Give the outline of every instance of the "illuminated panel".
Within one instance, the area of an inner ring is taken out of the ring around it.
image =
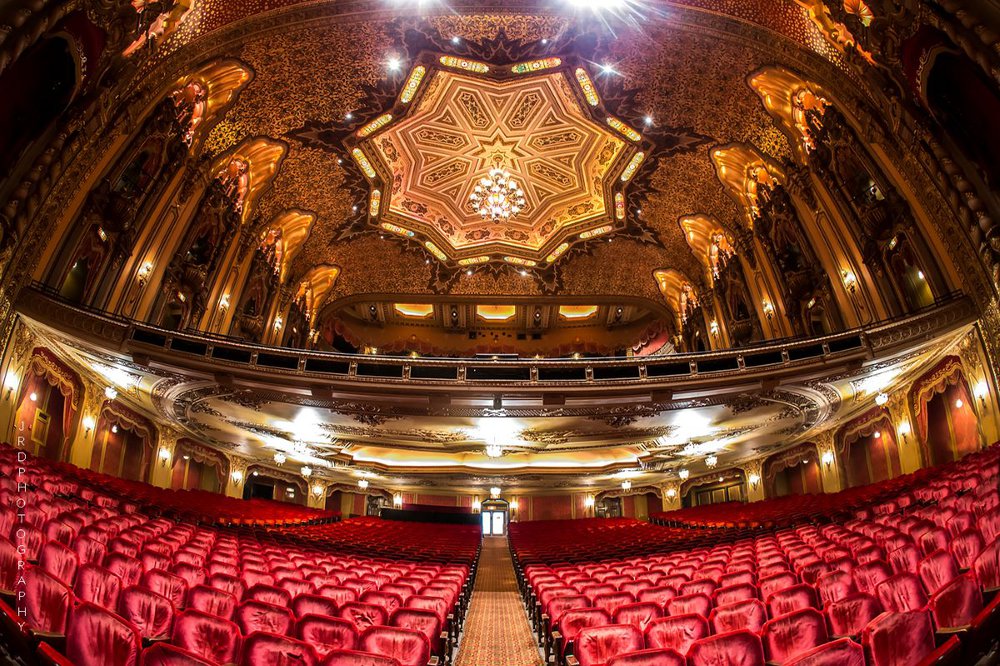
[[[569,248],[569,243],[565,242],[558,246],[555,250],[546,257],[546,261],[550,263],[555,261],[559,257]]]
[[[384,222],[379,225],[383,229],[399,235],[410,238],[414,237],[415,233],[412,231],[388,222]]]
[[[598,310],[598,306],[594,305],[561,305],[559,308],[559,316],[566,319],[585,319],[594,316]]]
[[[383,114],[362,127],[357,133],[358,136],[363,138],[369,136],[381,128],[386,126],[392,121],[393,117],[391,114]]]
[[[368,178],[376,178],[376,172],[367,158],[361,150],[357,148],[352,150],[352,156]]]
[[[510,256],[504,256],[503,261],[511,264],[524,266],[529,267],[533,267],[537,265],[537,261],[526,259],[520,257]]]
[[[427,250],[431,252],[439,261],[445,261],[447,258],[446,254],[442,251],[433,243],[429,241],[425,241],[424,245]]]
[[[620,178],[621,182],[629,182],[644,159],[644,153],[642,152],[635,154],[624,170]]]
[[[412,71],[400,95],[400,101],[405,104],[409,103],[415,95],[426,73],[426,68],[418,64]]]
[[[605,225],[581,233],[578,237],[582,240],[586,240],[609,232],[613,229],[611,225]]]
[[[626,212],[623,192],[617,192],[614,197],[615,218],[619,220],[624,220]]]
[[[595,88],[591,80],[586,71],[582,68],[576,68],[575,75],[578,83],[588,103],[592,106],[597,106],[599,99]]]
[[[490,67],[484,63],[452,56],[441,56],[438,62],[447,67],[456,68],[476,73],[487,73]]]
[[[477,316],[485,320],[492,321],[505,321],[514,317],[516,313],[516,306],[512,305],[477,305],[476,310]]]
[[[517,74],[522,74],[535,72],[559,66],[562,62],[560,58],[553,57],[542,59],[534,60],[513,65],[511,68],[512,73]]]
[[[381,199],[381,193],[379,189],[374,189],[371,194],[370,198],[369,215],[372,217],[378,217]]]
[[[637,142],[641,139],[641,135],[635,130],[617,118],[610,116],[606,120],[608,125],[620,133],[633,142]]]
[[[408,317],[422,318],[426,318],[430,316],[434,313],[434,306],[431,304],[393,304],[394,310],[401,315]]]
[[[488,262],[490,259],[490,255],[483,255],[461,259],[458,261],[459,265],[467,266],[472,265],[480,264]]]

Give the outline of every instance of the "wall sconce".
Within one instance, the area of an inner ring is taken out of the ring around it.
[[[773,304],[769,301],[765,299],[762,303],[763,312],[768,320],[772,320],[774,313],[774,308]]]
[[[88,416],[81,420],[87,434],[88,434],[96,427],[96,423],[93,417]]]
[[[833,452],[828,450],[823,453],[821,457],[821,461],[827,468],[831,467],[834,461],[834,457]]]
[[[33,402],[37,402],[37,395],[35,392],[31,392],[29,396],[29,400]]]
[[[161,447],[158,453],[161,465],[165,467],[169,462],[172,456],[172,454],[170,450],[164,447]]]
[[[881,392],[876,395],[875,400],[876,405],[881,407],[887,404],[889,400],[888,394]]]
[[[231,475],[233,483],[237,486],[241,485],[244,477],[242,471],[236,470]]]
[[[395,493],[393,496],[393,505],[398,508],[402,506],[403,502],[401,493]]]
[[[137,280],[140,287],[144,287],[147,283],[151,274],[153,267],[152,262],[145,262],[139,269],[137,273]]]
[[[220,298],[218,306],[220,311],[225,312],[228,310],[230,303],[230,294],[225,294]]]
[[[908,421],[903,421],[898,427],[898,432],[901,437],[905,440],[911,432],[911,427]]]
[[[632,484],[630,480],[627,479],[621,482],[621,484],[622,490],[626,492],[630,491],[632,487]]]
[[[490,495],[491,499],[498,499],[501,494],[501,488],[495,486],[490,488]]]
[[[584,508],[590,508],[594,507],[595,503],[595,499],[593,495],[587,495],[584,499]]]
[[[479,513],[481,510],[481,503],[477,495],[474,499],[472,505],[472,509],[474,513]]]
[[[719,323],[715,320],[710,321],[710,332],[712,335],[719,336]]]
[[[689,477],[689,470],[685,468],[683,468],[679,470],[678,474],[680,479],[683,480],[687,480]]]
[[[18,378],[16,374],[11,371],[8,371],[5,377],[4,382],[4,387],[6,390],[6,398],[10,398],[13,391],[17,388],[18,382]]]
[[[841,272],[844,285],[851,294],[856,293],[857,283],[857,277],[853,272],[845,269]]]
[[[749,482],[752,488],[756,488],[760,481],[759,475],[755,474],[751,474],[748,479]]]
[[[517,500],[515,499],[511,499],[509,505],[510,508],[512,512],[516,511],[517,510],[519,505]]]
[[[715,468],[718,463],[718,458],[714,455],[710,455],[705,458],[705,463],[708,468]]]
[[[989,393],[988,383],[984,380],[980,380],[975,386],[973,392],[975,398],[979,399],[983,406],[985,406],[986,400]]]
[[[275,317],[273,327],[275,331],[280,331],[283,324],[283,320],[280,315]]]
[[[671,488],[666,491],[666,495],[668,499],[672,499],[676,497],[677,493],[677,491],[673,488]]]
[[[881,431],[880,430],[876,430],[873,434],[873,437],[876,439],[880,439],[882,435]]]
[[[305,466],[301,467],[300,472],[303,477],[308,478],[311,476],[313,470],[308,466]]]
[[[955,403],[955,407],[959,409],[960,409],[964,406],[964,402],[960,399],[956,399]]]
[[[111,427],[111,433],[116,434],[117,434],[119,429],[117,424],[113,424]]]
[[[107,399],[112,401],[116,399],[118,395],[118,391],[113,387],[109,386],[110,387],[106,387],[104,392]]]
[[[314,484],[312,487],[312,491],[315,497],[321,497],[325,489],[324,485],[318,484]]]

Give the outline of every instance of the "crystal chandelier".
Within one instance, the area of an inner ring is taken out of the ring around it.
[[[502,168],[498,160],[496,164],[475,186],[469,198],[470,207],[484,219],[496,222],[504,221],[514,218],[525,206],[524,192],[508,171]]]

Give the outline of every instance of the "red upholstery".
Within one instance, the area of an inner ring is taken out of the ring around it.
[[[670,615],[697,614],[707,618],[712,608],[712,604],[711,600],[707,595],[701,594],[694,594],[675,597],[668,602],[667,609]]]
[[[713,596],[713,605],[717,606],[724,605],[755,598],[757,597],[757,586],[751,583],[741,583],[717,588]]]
[[[920,576],[928,593],[933,595],[938,590],[956,577],[959,573],[957,564],[950,552],[943,550],[937,550],[926,557],[920,562],[919,567]]]
[[[881,560],[875,560],[855,567],[852,574],[858,591],[874,595],[878,584],[893,575],[892,568],[885,562]]]
[[[313,647],[307,643],[290,637],[264,632],[254,632],[247,637],[243,644],[240,662],[242,666],[317,666],[319,658]]]
[[[308,594],[314,592],[314,587],[309,581],[297,578],[286,578],[277,583],[277,586],[289,593],[290,597],[293,598],[301,594]]]
[[[695,613],[661,618],[650,623],[645,632],[646,643],[648,647],[673,649],[682,654],[686,654],[692,642],[710,635],[708,621],[702,616]]]
[[[776,592],[798,584],[798,580],[795,575],[787,572],[763,578],[758,585],[762,599],[766,599]]]
[[[935,650],[935,640],[930,615],[926,610],[898,613],[884,613],[870,623],[862,633],[862,644],[865,649],[869,666],[910,666],[918,664]]]
[[[866,666],[864,651],[862,646],[848,638],[844,638],[835,641],[829,642],[810,650],[787,662],[785,666]]]
[[[854,583],[853,576],[849,573],[838,570],[820,576],[817,580],[816,586],[822,605],[826,606],[832,602],[836,601],[843,598],[856,591],[856,587]]]
[[[967,529],[954,537],[950,545],[950,550],[956,561],[961,569],[971,569],[976,558],[985,546],[983,539],[976,529]]]
[[[761,631],[767,619],[767,614],[764,604],[759,600],[753,599],[717,607],[711,613],[709,619],[714,633],[727,633],[742,630],[747,630],[757,634]]]
[[[613,615],[616,609],[622,606],[629,604],[634,603],[635,599],[630,593],[624,592],[615,592],[598,595],[593,598],[593,606],[603,608]]]
[[[580,609],[568,610],[562,615],[558,626],[561,636],[561,642],[558,647],[561,652],[565,651],[568,645],[575,640],[580,631],[588,627],[606,625],[612,622],[610,614],[604,609],[588,607]]]
[[[143,574],[142,564],[138,559],[130,557],[117,553],[109,553],[106,558],[104,565],[107,570],[118,576],[121,580],[123,588],[138,584]]]
[[[241,579],[223,574],[216,574],[209,577],[207,584],[211,587],[231,594],[238,599],[242,599],[245,590]]]
[[[172,639],[173,644],[216,664],[234,663],[238,656],[241,639],[240,629],[236,624],[230,621],[198,611],[186,610],[175,618]]]
[[[357,601],[358,597],[357,593],[353,589],[337,586],[322,586],[317,591],[317,595],[327,598],[337,603],[338,607],[350,602]]]
[[[247,589],[243,596],[243,601],[252,600],[261,601],[270,604],[285,607],[289,607],[292,597],[289,592],[279,587],[263,584],[257,584]]]
[[[607,666],[686,666],[685,657],[673,650],[652,648],[621,654],[612,658],[607,662]]]
[[[563,614],[567,611],[574,609],[591,607],[591,603],[589,598],[583,595],[574,595],[568,596],[556,597],[549,602],[546,612],[549,616],[552,625],[556,625]]]
[[[770,620],[763,626],[762,639],[769,662],[781,664],[827,641],[828,635],[824,617],[818,610],[806,608]]]
[[[983,599],[978,582],[972,573],[967,573],[957,577],[937,591],[930,599],[929,606],[936,626],[939,630],[959,628],[969,625],[983,607]]]
[[[358,639],[358,634],[353,624],[345,619],[315,615],[304,615],[298,621],[296,627],[296,634],[298,638],[314,646],[321,657],[332,651],[341,649],[352,650],[357,647]]]
[[[348,650],[335,650],[327,655],[320,666],[401,666],[400,662],[396,659],[387,656],[358,651]]]
[[[0,535],[0,591],[13,591],[15,587],[20,573],[19,568],[20,555],[17,551],[17,547],[9,540]]]
[[[427,597],[420,595],[416,595],[408,598],[405,603],[406,607],[433,611],[438,617],[444,627],[448,621],[448,607],[445,601],[436,597]]]
[[[441,624],[437,615],[432,611],[408,608],[400,608],[393,615],[389,622],[390,626],[415,630],[421,632],[427,639],[434,653],[443,655],[443,645],[441,639]]]
[[[201,567],[181,562],[173,565],[171,572],[177,576],[185,580],[189,589],[194,586],[203,584],[207,578],[207,573],[205,569]]]
[[[310,594],[304,594],[295,598],[292,603],[292,610],[295,616],[300,618],[308,614],[332,617],[336,617],[338,612],[338,605],[332,600],[318,595]]]
[[[622,606],[616,609],[613,615],[613,622],[616,624],[629,624],[644,632],[649,623],[662,616],[662,610],[660,606],[652,602],[639,602]]]
[[[371,604],[367,604],[360,602],[348,602],[341,606],[339,610],[339,617],[346,619],[352,622],[359,633],[371,626],[387,624],[388,616],[384,608]]]
[[[667,586],[657,586],[659,587],[648,588],[639,592],[636,599],[640,602],[650,601],[658,604],[663,608],[673,598],[677,596],[677,592],[674,588]]]
[[[28,567],[24,574],[25,581],[23,602],[26,610],[25,620],[29,628],[36,633],[61,635],[66,633],[67,622],[73,596],[69,588],[60,581],[38,567]]]
[[[290,633],[294,624],[294,617],[288,608],[256,600],[244,601],[237,609],[234,618],[241,629],[244,636],[256,631],[285,635]]]
[[[166,597],[176,610],[183,609],[186,598],[188,585],[184,579],[169,572],[157,569],[152,569],[144,574],[142,584],[146,589]]]
[[[877,586],[877,594],[884,610],[892,612],[915,611],[924,609],[928,601],[927,595],[919,578],[914,573],[905,572],[894,575]]]
[[[138,666],[141,642],[138,630],[120,617],[93,604],[81,603],[74,608],[69,621],[66,639],[66,656],[76,666]]]
[[[362,595],[360,601],[364,603],[376,605],[382,607],[386,612],[390,617],[397,609],[401,608],[403,603],[401,597],[394,594],[377,591],[368,591]]]
[[[819,608],[815,588],[811,585],[803,583],[776,592],[766,599],[771,617],[775,617],[806,608]]]
[[[978,579],[985,589],[990,590],[995,590],[1000,587],[1000,539],[996,539],[984,549],[975,560],[973,567]]]
[[[140,587],[133,586],[122,591],[119,601],[119,614],[137,628],[144,639],[157,640],[169,638],[175,610],[169,599],[163,596]]]
[[[39,566],[69,587],[73,585],[79,564],[78,557],[75,552],[58,542],[50,541],[41,548],[39,559]]]
[[[612,658],[618,655],[643,649],[643,639],[642,632],[632,625],[610,624],[601,626],[589,627],[581,631],[576,638],[574,652],[581,666],[603,666]]]
[[[866,625],[883,611],[882,606],[876,598],[866,593],[855,593],[829,605],[826,610],[830,628],[834,636],[859,636]]]
[[[764,652],[760,638],[756,634],[745,631],[736,631],[716,635],[696,641],[691,644],[687,657],[689,666],[764,666],[765,662]]]
[[[116,610],[118,606],[118,601],[121,591],[121,579],[102,567],[92,564],[85,564],[78,570],[74,591],[77,600],[93,603],[110,611]]]
[[[187,607],[226,619],[232,619],[234,615],[238,602],[235,596],[224,591],[203,585],[197,585],[188,591]]]
[[[164,642],[157,642],[143,651],[141,660],[142,666],[216,666],[214,662],[205,659],[195,654]]]
[[[379,626],[371,626],[364,630],[359,641],[359,646],[361,650],[375,654],[392,657],[397,660],[403,666],[426,666],[430,656],[430,646],[425,636],[417,631],[393,627]]]

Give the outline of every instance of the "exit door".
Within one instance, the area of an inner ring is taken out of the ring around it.
[[[482,511],[482,530],[484,536],[503,536],[505,533],[506,515],[506,511]]]

